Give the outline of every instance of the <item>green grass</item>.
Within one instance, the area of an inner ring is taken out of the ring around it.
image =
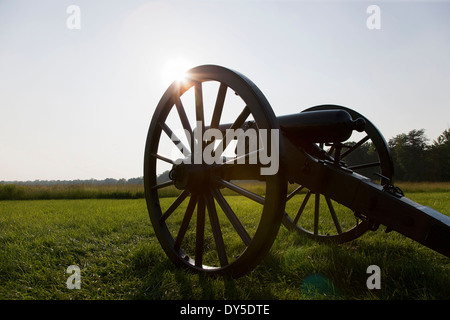
[[[173,265],[167,258],[153,232],[144,200],[83,199],[72,200],[0,201],[0,299],[248,299],[419,299],[450,299],[450,266],[447,258],[394,232],[385,234],[382,228],[375,232],[370,232],[351,242],[341,245],[321,245],[289,231],[282,226],[271,250],[264,260],[248,275],[238,279],[211,278],[192,274]],[[405,192],[410,199],[449,215],[450,192]],[[367,267],[373,263],[381,268],[381,290],[367,290]],[[81,290],[67,290],[66,282],[69,275],[65,271],[71,264],[81,267]],[[225,227],[223,236],[240,251],[240,243]],[[230,206],[244,206],[241,197],[227,196]],[[251,233],[255,217],[240,217]]]
[[[395,184],[398,186],[406,193],[420,193],[441,192],[450,192],[450,182],[399,182]]]

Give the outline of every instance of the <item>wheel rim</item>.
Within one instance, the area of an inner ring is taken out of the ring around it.
[[[259,129],[278,129],[276,119],[268,102],[259,90],[249,79],[234,71],[218,66],[209,65],[194,68],[189,71],[184,82],[175,82],[166,90],[154,113],[147,137],[144,164],[144,181],[147,206],[155,233],[162,247],[171,260],[193,271],[214,274],[230,274],[235,277],[241,276],[254,268],[269,250],[278,231],[283,216],[286,191],[286,182],[283,176],[282,159],[283,145],[279,146],[279,169],[276,174],[265,176],[259,184],[263,187],[265,196],[253,191],[252,187],[246,186],[250,180],[262,178],[258,173],[261,167],[257,164],[250,166],[225,163],[207,164],[204,159],[195,157],[211,146],[211,141],[194,138],[198,132],[201,138],[208,128],[219,128],[221,123],[233,123],[233,129],[241,128],[251,122]],[[158,168],[172,165],[170,181],[157,182]],[[186,138],[176,134],[171,121],[176,119]],[[162,194],[169,189],[174,190],[173,184],[177,188],[175,198],[164,198]],[[163,148],[170,143],[175,153],[164,153]],[[229,194],[239,195],[240,201],[230,200]],[[230,178],[243,177],[242,181],[236,182]],[[249,174],[241,175],[245,171]]]
[[[339,204],[325,195],[313,193],[302,185],[296,185],[287,196],[286,211],[283,222],[286,227],[305,235],[316,241],[341,243],[350,241],[360,236],[371,227],[371,223],[362,212],[355,213],[351,209]],[[322,110],[340,109],[348,112],[354,120],[362,117],[366,122],[365,130],[357,137],[356,142],[351,148],[343,148],[340,152],[341,165],[355,172],[371,178],[376,182],[380,184],[392,183],[393,175],[393,165],[388,146],[385,140],[377,128],[366,118],[352,109],[335,105],[321,105],[304,110],[303,112]],[[356,153],[371,145],[367,143],[372,143],[373,151],[371,155],[374,159],[364,159],[359,163],[352,158]],[[325,152],[331,157],[335,158],[337,150],[332,147]],[[326,150],[326,144],[318,144],[319,148]],[[355,138],[353,135],[350,139]]]

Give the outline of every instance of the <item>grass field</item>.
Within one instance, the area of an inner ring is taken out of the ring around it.
[[[258,299],[369,299],[411,299],[430,300],[450,298],[450,266],[447,258],[394,232],[386,234],[383,227],[344,245],[320,245],[282,227],[270,252],[252,273],[239,279],[209,278],[189,273],[174,266],[167,258],[154,235],[149,219],[144,198],[132,199],[90,199],[18,200],[0,201],[0,299],[14,300],[19,299],[237,299],[241,300]],[[450,199],[449,184],[410,184],[402,186],[407,197],[449,215]],[[381,290],[369,290],[366,285],[367,276],[366,270],[369,265],[378,265],[381,270]],[[69,290],[65,284],[69,276],[65,269],[75,264],[81,268],[81,290]],[[240,201],[238,197],[226,196],[231,205]]]

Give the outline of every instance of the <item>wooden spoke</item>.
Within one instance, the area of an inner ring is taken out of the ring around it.
[[[326,154],[326,155],[331,157],[331,156],[335,150],[335,147],[333,146],[331,146],[327,153]]]
[[[189,194],[189,192],[188,190],[184,190],[170,206],[166,211],[161,217],[159,220],[160,225],[161,224],[164,223],[167,218],[174,212]]]
[[[225,246],[216,210],[214,200],[211,194],[205,194],[205,199],[211,225],[212,231],[214,238],[219,259],[221,267],[222,266],[228,265],[228,260],[226,254]]]
[[[174,183],[171,179],[170,181],[164,182],[151,187],[151,189],[159,189],[167,187],[173,185]]]
[[[315,195],[315,203],[314,220],[314,234],[317,235],[318,233],[319,215],[319,209],[320,199],[320,195],[321,194],[317,193]]]
[[[338,233],[338,234],[342,234],[342,230],[335,211],[331,201],[328,197],[325,197],[329,210],[335,226]]]
[[[235,132],[233,131],[236,129],[241,128],[244,123],[250,114],[250,109],[246,105],[238,117],[234,122],[228,129],[234,129],[232,130],[226,130],[225,136],[222,140],[219,145],[213,152],[217,153],[217,150],[221,150],[223,154],[229,143],[233,140]]]
[[[227,158],[224,162],[219,164],[219,166],[225,166],[228,168],[230,168],[235,165],[240,164],[242,164],[253,163],[249,161],[252,160],[256,159],[251,157],[257,157],[258,153],[264,149],[257,149],[259,150],[252,151],[240,156]]]
[[[247,246],[250,244],[251,238],[245,229],[236,215],[231,208],[226,200],[223,196],[219,189],[214,188],[212,192],[214,197],[225,214],[233,226],[236,231],[243,241]]]
[[[195,207],[197,203],[197,197],[194,195],[192,195],[189,202],[188,206],[179,230],[175,241],[174,248],[177,252],[180,248],[180,247],[190,223]]]
[[[297,224],[300,217],[304,210],[309,199],[311,195],[311,191],[308,190],[308,191],[295,217],[293,221],[294,224]]]
[[[181,101],[180,97],[178,96],[179,95],[175,96],[175,103],[177,111],[186,134],[186,137],[190,146],[192,153],[193,147],[192,142],[193,138],[193,134],[192,129],[187,116],[185,112],[185,110]]]
[[[186,152],[189,150],[173,132],[167,125],[166,123],[162,122],[160,122],[159,125],[160,125],[162,129],[172,141],[175,145],[180,151],[183,155],[186,155]]]
[[[286,201],[288,201],[294,196],[302,190],[305,187],[300,185],[299,187],[298,187],[287,196]]]
[[[203,102],[202,83],[200,82],[195,82],[195,105],[196,121],[201,123],[201,131],[203,137],[204,128],[205,126],[204,119],[204,109]]]
[[[371,163],[363,164],[359,165],[349,166],[348,168],[352,170],[357,170],[369,168],[374,167],[380,166],[382,164],[379,162],[375,162]]]
[[[170,159],[165,157],[158,154],[152,153],[152,156],[156,158],[171,164],[174,164],[174,161]]]
[[[203,255],[204,241],[205,219],[205,205],[204,198],[200,196],[198,200],[197,213],[196,238],[195,264],[196,267],[202,267],[203,263]]]
[[[265,199],[261,196],[247,190],[241,187],[223,179],[217,177],[216,182],[223,186],[228,188],[256,202],[264,205]]]
[[[215,128],[215,129],[219,128],[219,125],[222,112],[224,105],[226,93],[228,88],[225,84],[221,83],[219,88],[215,106],[214,111],[212,117],[210,128]]]
[[[200,140],[195,142],[195,139],[192,141],[197,144],[198,148],[195,148],[191,155],[191,159],[192,163],[196,163],[202,159],[202,152],[205,146],[204,147],[203,135],[205,131],[203,98],[202,83],[200,82],[195,82],[195,103],[196,125],[196,130],[200,130],[197,136],[201,137]],[[193,135],[196,136],[196,134]]]
[[[238,117],[235,121],[231,126],[230,129],[236,129],[241,128],[245,121],[248,117],[250,114],[250,110],[247,105],[244,108]]]
[[[367,135],[359,141],[345,152],[341,155],[341,159],[342,159],[348,155],[359,147],[363,144],[370,139],[369,135]]]

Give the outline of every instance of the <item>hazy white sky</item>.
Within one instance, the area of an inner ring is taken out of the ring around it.
[[[424,128],[432,141],[450,126],[450,2],[384,1],[182,1],[42,0],[38,1],[0,0],[0,180],[24,180],[128,178],[142,176],[143,156],[147,131],[154,109],[168,84],[167,73],[172,61],[185,61],[185,67],[211,63],[226,66],[241,72],[254,81],[267,97],[277,115],[299,112],[308,107],[325,103],[340,104],[355,109],[369,118],[388,139],[411,130]],[[365,25],[369,15],[366,10],[371,3],[380,7],[381,29],[371,30]],[[70,4],[80,6],[80,29],[68,29],[66,23],[70,15],[65,11]]]

